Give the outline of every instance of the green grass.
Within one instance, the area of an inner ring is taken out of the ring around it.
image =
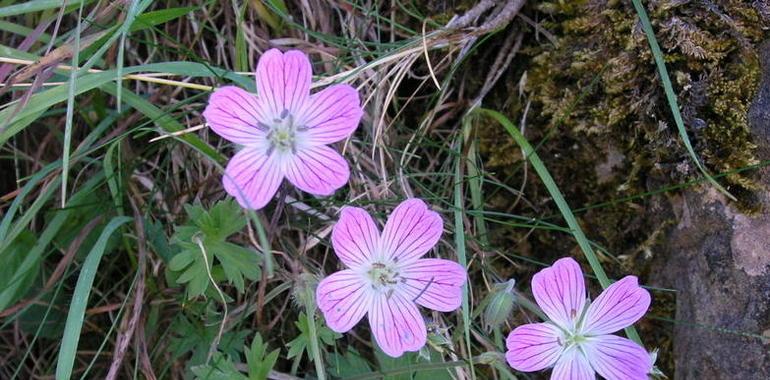
[[[328,2],[309,10],[301,0],[232,1],[184,0],[167,9],[165,3],[141,0],[109,8],[111,2],[45,0],[21,1],[1,0],[0,9],[0,58],[33,61],[14,64],[0,98],[0,263],[0,326],[1,378],[104,378],[112,365],[120,366],[116,378],[206,378],[259,379],[271,370],[273,378],[426,379],[519,377],[502,359],[507,334],[516,326],[543,317],[529,293],[530,276],[560,257],[574,255],[591,267],[587,282],[605,287],[625,273],[645,274],[645,266],[628,265],[594,227],[580,219],[587,213],[609,213],[616,207],[641,204],[705,183],[719,187],[718,178],[767,166],[770,161],[711,175],[690,142],[661,48],[640,1],[633,1],[649,42],[680,141],[704,177],[673,179],[658,187],[631,194],[608,190],[605,199],[585,204],[559,169],[572,164],[562,133],[576,104],[590,103],[601,73],[591,83],[565,84],[565,89],[580,89],[555,122],[530,115],[523,133],[512,120],[519,120],[532,93],[515,88],[532,62],[530,52],[545,48],[527,24],[517,18],[505,29],[475,35],[474,29],[444,30],[441,25],[466,8],[444,9],[400,0],[386,6],[354,1]],[[221,179],[225,165],[238,148],[204,127],[201,114],[212,90],[228,84],[256,92],[252,70],[262,52],[271,47],[301,49],[312,56],[315,80],[348,83],[359,88],[366,115],[354,136],[338,146],[351,166],[351,183],[330,197],[314,197],[289,187],[285,201],[273,201],[264,210],[217,213],[227,202]],[[429,256],[455,260],[469,270],[459,310],[445,314],[421,309],[431,329],[425,350],[388,360],[372,340],[366,318],[347,334],[333,334],[313,302],[318,279],[342,268],[332,249],[330,231],[343,205],[365,207],[382,225],[394,207],[407,197],[422,197],[444,220],[443,238]],[[525,33],[523,48],[479,107],[471,105],[508,33]],[[486,332],[483,312],[496,284],[515,278],[517,302],[504,324]],[[639,330],[627,329],[629,337],[653,345],[645,334],[654,326],[722,329],[674,319],[674,315],[650,315]],[[485,144],[511,147],[512,164],[503,170],[493,164]],[[50,59],[57,53],[48,79],[32,87],[44,69],[31,62]],[[124,359],[118,363],[113,352],[121,339],[130,340]],[[544,20],[542,11],[528,5],[523,11],[532,19]],[[506,138],[490,142],[481,137],[502,129]],[[139,314],[133,334],[125,331],[134,312]],[[33,32],[41,22],[52,22],[39,36]],[[654,294],[671,294],[673,290],[648,286]],[[197,243],[202,236],[216,236],[216,242]],[[133,302],[141,285],[144,297],[136,306]],[[754,332],[725,331],[756,339]],[[27,36],[34,41],[26,50],[20,45]],[[232,270],[245,261],[253,266]]]

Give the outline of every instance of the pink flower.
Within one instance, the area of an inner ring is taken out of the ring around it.
[[[410,199],[401,203],[390,216],[381,235],[376,223],[364,209],[352,207],[343,207],[339,222],[333,227],[332,242],[336,255],[349,268],[335,273],[322,280],[317,288],[316,299],[329,327],[336,332],[346,332],[353,328],[367,313],[372,334],[383,352],[392,357],[399,357],[406,351],[417,351],[425,345],[427,333],[425,323],[416,304],[438,311],[449,312],[460,307],[462,296],[462,287],[467,277],[465,268],[455,262],[441,259],[421,259],[438,241],[442,233],[443,223],[440,215],[428,209],[424,202],[418,199]]]
[[[263,53],[255,72],[258,97],[232,85],[220,88],[212,94],[203,116],[214,132],[226,139],[244,147],[228,162],[223,180],[224,189],[245,208],[259,209],[265,206],[274,195],[285,177],[302,191],[321,196],[328,196],[348,182],[349,166],[340,154],[327,145],[344,139],[351,135],[357,127],[362,115],[358,92],[349,85],[334,85],[314,94],[310,94],[312,65],[304,53],[294,50],[284,54],[275,48]]]
[[[535,275],[532,281],[532,290],[536,301],[549,318],[550,322],[521,325],[508,336],[506,358],[511,367],[522,372],[531,372],[553,367],[551,380],[580,380],[595,379],[595,372],[609,380],[647,380],[652,367],[652,361],[646,350],[631,340],[611,334],[631,325],[644,315],[650,304],[650,294],[639,286],[635,276],[627,276],[605,289],[593,303],[588,304],[582,271],[577,262],[570,258],[564,258],[555,262],[552,267],[544,269]]]

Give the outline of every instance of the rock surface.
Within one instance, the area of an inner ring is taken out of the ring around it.
[[[770,379],[770,168],[764,167],[758,174],[759,181],[764,188],[758,194],[761,211],[748,215],[742,213],[726,201],[725,197],[712,188],[691,189],[672,199],[679,221],[664,243],[668,253],[652,283],[659,286],[677,289],[676,320],[682,322],[674,327],[675,379]],[[758,157],[762,160],[770,160],[770,40],[759,47],[764,72],[760,88],[749,112],[749,121],[753,140],[758,146]]]

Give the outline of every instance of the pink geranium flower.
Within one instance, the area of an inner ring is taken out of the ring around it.
[[[594,380],[596,373],[609,380],[646,380],[652,368],[652,360],[646,350],[631,340],[611,334],[631,325],[644,315],[650,304],[650,294],[639,286],[636,276],[627,276],[605,289],[593,303],[587,303],[583,274],[577,262],[570,258],[564,258],[555,262],[552,267],[544,269],[535,275],[532,281],[532,290],[536,301],[551,321],[518,326],[508,337],[506,359],[513,368],[523,372],[537,371],[553,367],[551,380]]]
[[[335,253],[348,268],[330,275],[321,281],[317,288],[317,303],[331,329],[340,333],[350,331],[367,313],[372,334],[384,353],[393,357],[401,356],[405,351],[417,351],[425,345],[427,333],[425,323],[416,305],[444,312],[453,311],[461,305],[462,287],[466,280],[466,269],[456,262],[440,259],[421,259],[438,241],[443,231],[443,222],[438,214],[428,209],[425,203],[418,199],[409,199],[400,204],[390,216],[381,235],[376,223],[364,209],[352,207],[342,208],[340,219],[333,229],[332,242]]]
[[[222,137],[244,147],[228,162],[223,180],[224,189],[245,208],[259,209],[265,206],[274,195],[285,177],[302,191],[321,196],[329,195],[349,181],[349,167],[343,157],[327,145],[344,139],[351,135],[358,126],[362,113],[358,92],[349,85],[333,85],[311,96],[310,89],[312,68],[308,57],[302,52],[293,50],[284,54],[275,48],[263,53],[258,63],[256,73],[257,96],[233,86],[222,87],[213,93],[203,115],[210,127]]]

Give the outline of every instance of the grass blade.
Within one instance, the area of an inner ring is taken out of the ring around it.
[[[463,183],[462,166],[463,162],[462,157],[462,135],[457,139],[456,148],[457,160],[455,164],[454,175],[454,235],[457,254],[459,263],[463,268],[467,268],[467,263],[463,216],[464,205],[463,200]],[[462,293],[462,308],[463,327],[467,350],[468,358],[472,357],[470,333],[470,318],[471,312],[469,302],[469,290],[467,281],[463,284]],[[471,379],[475,379],[475,374],[473,366],[470,366],[471,372]]]
[[[68,90],[65,125],[65,129],[63,149],[62,164],[61,199],[61,208],[65,207],[66,201],[69,168],[70,164],[70,154],[74,112],[75,92],[79,70],[75,69],[70,72]],[[82,2],[79,9],[76,27],[74,35],[74,47],[71,66],[77,68],[79,63],[81,23],[83,8]]]
[[[131,220],[129,217],[116,217],[106,226],[86,258],[78,278],[66,321],[64,333],[58,357],[56,372],[56,380],[69,380],[72,374],[73,367],[88,300],[98,267],[109,239],[117,228]]]
[[[38,11],[62,7],[62,0],[34,0],[26,2],[3,7],[0,7],[0,17],[4,18],[6,17],[25,14]],[[68,7],[72,7],[91,1],[79,0],[70,0],[68,3]]]
[[[552,177],[532,146],[525,137],[510,121],[507,117],[496,111],[481,108],[477,111],[491,117],[501,124],[521,148],[526,159],[530,162],[547,189],[563,216],[578,244],[583,252],[600,284],[605,288],[610,285],[610,281],[602,267],[594,251],[590,242],[585,235],[570,208]],[[626,335],[638,343],[641,343],[640,339],[633,326],[626,329]]]
[[[695,163],[699,170],[707,179],[714,186],[732,200],[737,199],[716,181],[701,163],[692,146],[689,138],[680,112],[676,95],[665,64],[664,56],[658,43],[653,29],[645,9],[640,0],[631,0],[639,17],[649,43],[661,80],[667,100],[680,136],[690,156]]]

